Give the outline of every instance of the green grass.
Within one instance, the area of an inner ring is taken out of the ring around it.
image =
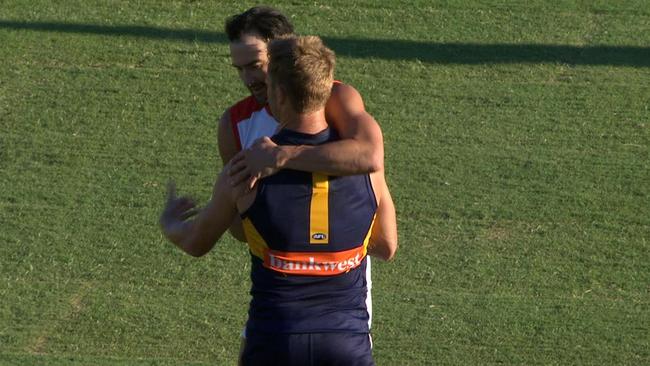
[[[275,5],[291,16],[300,33],[319,34],[339,53],[337,78],[357,87],[385,132],[387,176],[397,204],[401,246],[395,262],[374,264],[374,352],[378,365],[422,364],[637,365],[650,363],[650,63],[650,5],[645,1],[512,1],[364,2],[279,2]],[[156,225],[168,177],[176,180],[180,191],[205,201],[221,164],[217,156],[216,120],[226,107],[247,94],[231,68],[222,28],[224,17],[249,7],[253,2],[163,2],[5,1],[0,8],[0,289],[0,365],[233,365],[248,305],[249,263],[246,247],[226,237],[208,256],[198,260],[184,255],[164,241]]]

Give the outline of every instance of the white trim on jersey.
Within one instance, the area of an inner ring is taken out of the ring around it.
[[[249,118],[237,122],[236,125],[238,132],[242,149],[245,149],[249,147],[258,139],[262,137],[274,135],[279,125],[277,121],[267,112],[265,108],[261,108],[263,109],[253,112]]]
[[[371,329],[372,321],[372,293],[371,264],[371,257],[367,255],[366,259],[367,263],[366,264],[366,278],[367,286],[366,303],[366,307],[369,317],[368,324],[368,328]]]

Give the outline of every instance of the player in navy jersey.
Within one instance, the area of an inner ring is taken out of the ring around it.
[[[166,236],[186,252],[198,256],[207,253],[226,230],[237,213],[241,217],[252,260],[251,277],[252,283],[246,346],[242,360],[244,365],[373,365],[368,332],[369,315],[366,306],[366,257],[370,248],[382,259],[391,259],[397,248],[397,233],[394,207],[382,173],[376,173],[338,177],[283,168],[276,174],[260,180],[252,191],[232,187],[223,171],[216,182],[210,202],[190,221],[194,204],[186,198],[177,198],[174,189],[170,187],[166,208],[161,217],[161,225]],[[333,80],[334,54],[316,37],[302,37],[272,41],[269,48],[270,57],[268,87],[270,110],[280,123],[280,131],[271,138],[279,146],[318,146],[339,140],[335,131],[330,129],[325,119],[325,104],[330,94]]]
[[[275,38],[293,34],[294,28],[288,17],[276,9],[264,6],[256,6],[228,18],[225,25],[225,32],[228,37],[232,64],[246,88],[250,91],[250,95],[226,109],[219,121],[218,138],[219,153],[224,164],[232,160],[230,172],[233,184],[247,180],[251,187],[258,178],[271,174],[281,168],[289,168],[313,172],[323,172],[333,175],[346,175],[383,171],[383,139],[379,126],[371,115],[366,112],[362,98],[355,88],[344,83],[335,81],[325,107],[326,119],[329,125],[337,131],[341,139],[329,144],[319,145],[276,145],[269,137],[277,131],[278,123],[267,105],[267,87],[266,82],[268,65],[267,44]],[[369,259],[366,266],[368,285],[367,301],[370,316],[372,319],[371,264]],[[242,241],[246,241],[239,221],[237,217],[229,230],[233,236]]]

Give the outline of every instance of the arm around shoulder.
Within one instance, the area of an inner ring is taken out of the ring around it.
[[[384,151],[383,138],[380,126],[374,118],[367,112],[361,95],[355,88],[350,85],[342,83],[334,83],[331,95],[326,106],[326,117],[328,121],[339,133],[343,140],[349,139],[355,142],[359,151],[359,168],[364,168],[357,173],[375,172],[383,170],[384,164]]]
[[[383,139],[380,127],[372,116],[365,109],[361,96],[352,86],[336,83],[332,89],[332,93],[325,107],[326,118],[329,125],[337,131],[342,140],[317,146],[281,146],[277,167],[308,171],[316,171],[334,175],[345,175],[369,173],[379,171],[383,169],[384,156]]]

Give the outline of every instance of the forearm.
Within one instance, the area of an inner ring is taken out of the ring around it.
[[[374,145],[367,142],[350,139],[345,139],[326,144],[315,146],[278,146],[279,150],[278,155],[278,164],[280,168],[285,168],[303,171],[320,172],[330,175],[348,175],[368,173],[380,170],[383,166],[383,151],[379,151],[381,146]]]

